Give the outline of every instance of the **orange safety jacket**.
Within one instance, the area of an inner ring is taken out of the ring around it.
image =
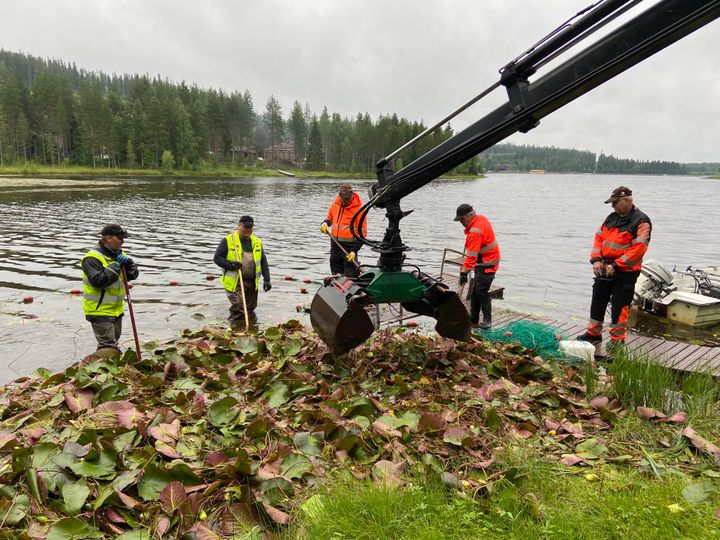
[[[622,217],[614,211],[605,220],[595,235],[594,242],[590,257],[591,264],[600,261],[611,264],[619,271],[625,272],[640,271],[644,254],[646,253],[650,241],[652,225],[649,217],[634,206],[628,214]]]
[[[486,273],[495,273],[499,267],[500,257],[500,252],[494,231],[488,219],[482,215],[476,215],[464,231],[466,236],[465,247],[464,251],[465,255],[463,267],[463,272],[468,272],[474,268],[482,269]]]
[[[362,207],[362,203],[358,194],[353,192],[352,202],[347,206],[342,206],[341,199],[339,194],[331,205],[328,210],[326,222],[331,226],[331,235],[339,241],[348,242],[355,241],[350,229],[350,223],[353,217]],[[367,233],[367,221],[363,221],[361,236],[365,237]],[[356,233],[360,233],[357,229],[359,217],[355,222]]]

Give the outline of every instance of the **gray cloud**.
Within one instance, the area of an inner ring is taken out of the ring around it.
[[[257,110],[262,110],[268,95],[275,94],[287,112],[296,99],[319,113],[324,106],[347,117],[366,112],[373,116],[391,113],[430,125],[498,79],[497,70],[574,13],[585,7],[591,0],[548,2],[537,0],[394,0],[293,0],[233,1],[142,0],[105,1],[3,0],[0,27],[0,47],[37,56],[56,58],[90,70],[121,73],[142,73],[228,91],[251,91]],[[715,22],[545,119],[535,131],[509,139],[514,143],[579,148],[633,158],[684,161],[720,161],[717,123],[720,116],[720,60],[715,52],[720,38],[720,23]],[[504,97],[500,92],[485,104],[475,107],[452,124],[460,129],[498,104]]]

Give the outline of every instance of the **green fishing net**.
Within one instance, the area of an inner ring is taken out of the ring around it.
[[[496,327],[480,332],[479,335],[490,341],[504,343],[517,343],[528,349],[532,349],[544,359],[553,358],[560,358],[565,355],[559,351],[558,344],[561,339],[566,339],[559,329],[535,321],[516,321],[500,327]]]

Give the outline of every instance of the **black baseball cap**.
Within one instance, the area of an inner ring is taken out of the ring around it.
[[[241,223],[244,225],[254,225],[254,220],[252,216],[246,215],[244,215],[239,219],[239,223]]]
[[[474,211],[472,206],[464,203],[459,205],[456,210],[456,217],[455,215],[454,221],[460,221],[462,217],[473,211]]]
[[[131,236],[127,231],[117,224],[106,224],[102,229],[100,233],[101,236],[116,236],[122,238],[126,238]]]

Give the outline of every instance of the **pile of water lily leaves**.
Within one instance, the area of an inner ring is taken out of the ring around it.
[[[613,441],[604,437],[616,416],[625,413],[619,404],[599,394],[589,401],[575,367],[547,361],[517,344],[496,344],[480,339],[465,344],[400,330],[379,332],[369,342],[341,358],[330,355],[325,345],[295,320],[257,334],[240,334],[215,326],[187,332],[171,343],[151,345],[140,362],[131,350],[121,356],[91,356],[60,373],[42,372],[0,388],[0,537],[43,539],[96,538],[115,536],[122,538],[218,538],[231,536],[248,523],[261,523],[265,528],[287,524],[295,508],[335,470],[347,470],[359,478],[397,478],[414,471],[433,471],[459,492],[478,496],[507,472],[498,453],[514,441],[536,446],[551,460],[573,467],[613,463],[642,468],[664,466],[633,441]],[[685,417],[646,409],[641,415],[678,432],[668,446],[683,444],[668,460],[677,468],[718,467],[720,451],[685,423]]]

